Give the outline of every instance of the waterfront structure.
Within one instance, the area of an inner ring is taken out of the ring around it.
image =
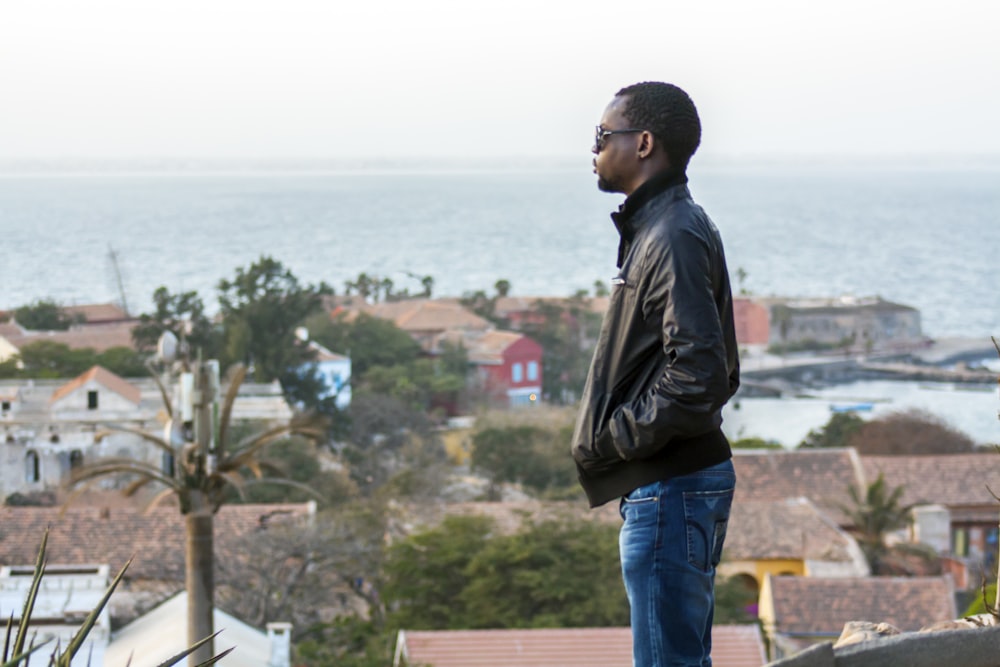
[[[790,350],[811,349],[848,349],[863,352],[894,350],[905,351],[922,345],[927,341],[922,334],[920,312],[912,307],[884,300],[878,296],[862,298],[849,297],[805,299],[772,298],[759,301],[768,308],[770,318],[769,343],[773,348]]]

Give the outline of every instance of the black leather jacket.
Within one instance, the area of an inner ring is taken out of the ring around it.
[[[691,199],[684,176],[665,174],[649,180],[627,199],[620,213],[611,215],[620,231],[619,273],[612,282],[612,293],[582,397],[572,447],[580,481],[593,508],[643,485],[693,472],[731,458],[729,443],[721,432],[721,408],[739,387],[739,366],[729,279],[720,234],[705,212]]]

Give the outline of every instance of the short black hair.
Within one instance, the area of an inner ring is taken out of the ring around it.
[[[663,145],[673,167],[684,169],[700,144],[701,126],[697,110],[693,102],[686,92],[673,84],[658,82],[640,82],[618,90],[616,97],[628,97],[623,113],[632,127],[649,130]]]

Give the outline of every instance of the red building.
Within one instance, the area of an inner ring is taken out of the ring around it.
[[[493,330],[477,336],[465,336],[464,343],[468,351],[469,362],[475,367],[480,385],[494,402],[511,407],[536,405],[540,401],[542,386],[542,347],[533,340],[516,332]]]

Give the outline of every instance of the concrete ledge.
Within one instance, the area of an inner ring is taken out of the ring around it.
[[[949,630],[937,632],[907,633],[847,646],[834,650],[831,643],[817,645],[784,659],[770,663],[766,667],[940,667],[944,665],[960,665],[964,667],[995,667],[1000,664],[1000,626],[963,630]]]

